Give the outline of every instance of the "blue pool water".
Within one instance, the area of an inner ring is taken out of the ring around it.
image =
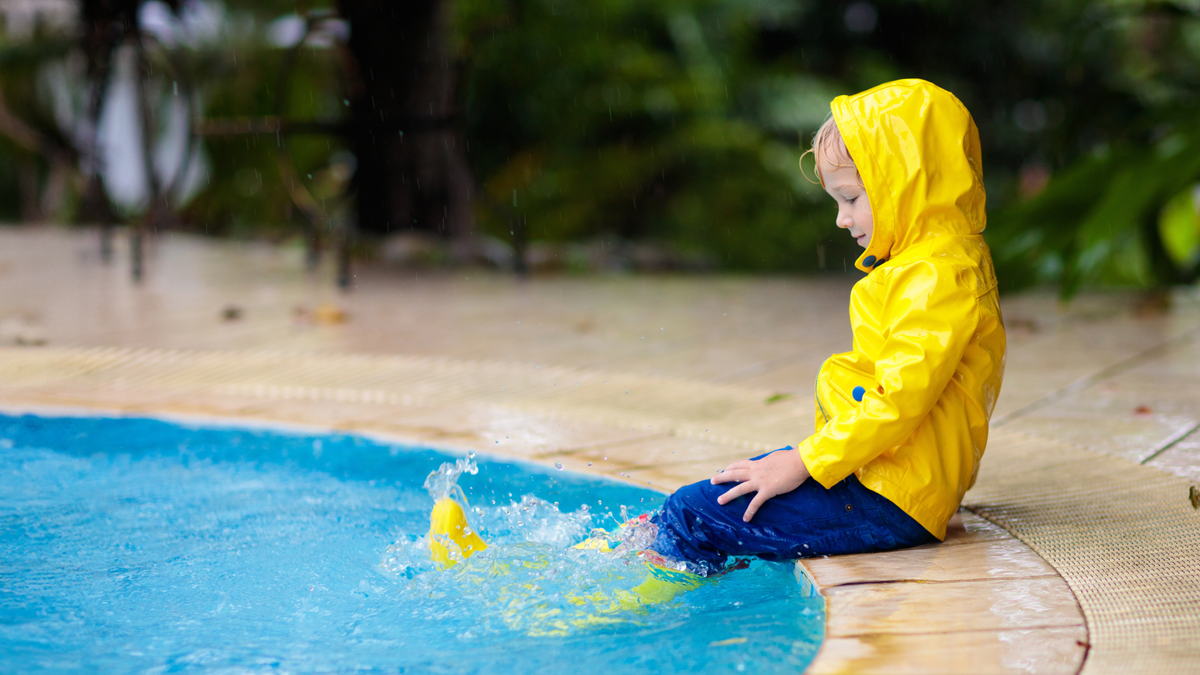
[[[802,597],[790,566],[756,562],[663,606],[637,611],[614,609],[608,597],[641,582],[646,569],[637,558],[570,549],[594,527],[613,527],[623,506],[631,516],[660,506],[662,494],[600,479],[513,462],[478,459],[478,473],[458,480],[471,504],[471,522],[492,547],[448,571],[436,570],[429,561],[427,534],[432,499],[421,486],[427,475],[454,456],[424,448],[403,447],[349,435],[315,435],[263,429],[192,427],[145,419],[0,417],[0,672],[161,672],[166,671],[484,673],[537,672],[799,672],[810,662],[824,633],[821,600]]]

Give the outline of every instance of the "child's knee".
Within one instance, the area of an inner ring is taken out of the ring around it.
[[[733,487],[733,483],[715,485],[706,480],[681,487],[667,498],[662,510],[664,520],[672,523],[676,528],[688,531],[695,529],[697,520],[707,522],[724,520],[730,516],[727,512],[731,509],[736,510],[736,505],[720,505],[718,498]],[[740,512],[735,516],[740,520]]]
[[[684,486],[679,489],[668,498],[668,502],[674,502],[673,507],[677,509],[685,509],[691,511],[705,511],[719,507],[718,498],[733,486],[729,484],[714,485],[708,479]]]

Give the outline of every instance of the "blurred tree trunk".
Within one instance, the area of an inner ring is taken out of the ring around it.
[[[142,0],[81,0],[82,46],[87,61],[87,106],[86,133],[81,151],[82,159],[81,166],[86,182],[80,205],[80,220],[101,224],[101,256],[106,261],[111,258],[111,227],[116,219],[103,184],[98,138],[99,119],[108,91],[115,51],[125,37],[137,29],[137,10]]]
[[[38,168],[32,158],[26,156],[18,159],[18,174],[20,201],[20,213],[22,221],[26,223],[37,223],[43,220],[38,184]]]
[[[358,81],[351,84],[352,144],[358,162],[353,185],[357,192],[358,229],[378,234],[425,230],[450,239],[464,239],[474,231],[470,203],[473,181],[467,164],[457,98],[459,70],[448,54],[446,35],[450,0],[410,0],[399,3],[381,3],[376,0],[339,0],[339,10],[351,25],[349,47]]]

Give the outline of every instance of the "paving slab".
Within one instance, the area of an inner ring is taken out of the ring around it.
[[[1072,675],[1080,670],[1086,651],[1086,630],[1081,626],[1068,627],[918,634],[875,633],[851,637],[827,637],[810,671],[812,675],[854,674],[859,675],[963,675],[1000,675],[1036,673],[1051,675]]]
[[[949,545],[943,543],[931,544],[901,551],[843,556],[832,558],[806,560],[804,564],[812,578],[821,588],[846,585],[874,583],[970,581],[1010,578],[1057,577],[1056,570],[1024,544],[1010,536],[999,540]]]
[[[1054,575],[1049,577],[933,583],[900,582],[861,584],[834,587],[821,590],[827,601],[827,634],[833,637],[883,633],[948,633],[970,626],[974,630],[994,630],[1016,628],[1037,628],[1084,625],[1073,594],[1063,579]]]
[[[1165,450],[1156,457],[1147,461],[1146,465],[1163,470],[1194,482],[1200,485],[1200,430],[1196,430],[1180,440],[1180,442]]]

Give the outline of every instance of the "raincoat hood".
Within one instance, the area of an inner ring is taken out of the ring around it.
[[[874,232],[867,248],[855,265],[866,272],[939,235],[974,235],[983,232],[986,222],[981,152],[977,128],[969,112],[954,95],[925,80],[909,79],[887,83],[853,96],[838,96],[831,104],[832,115],[863,180],[874,217]]]

